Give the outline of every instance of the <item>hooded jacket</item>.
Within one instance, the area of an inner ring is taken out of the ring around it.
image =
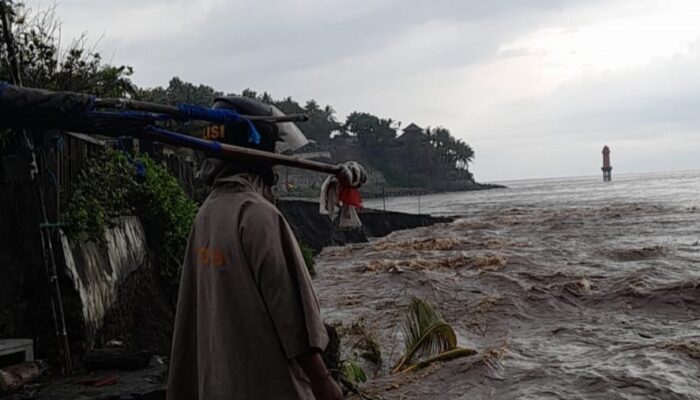
[[[294,358],[313,349],[323,350],[328,342],[319,307],[303,257],[292,231],[284,218],[271,202],[271,192],[258,175],[246,173],[228,174],[224,164],[209,163],[203,170],[203,178],[214,184],[214,188],[200,209],[192,229],[183,266],[178,300],[168,383],[167,400],[314,399],[308,379]]]

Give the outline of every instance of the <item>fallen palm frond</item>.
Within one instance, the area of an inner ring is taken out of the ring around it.
[[[362,351],[360,357],[380,367],[382,363],[381,348],[379,343],[376,337],[371,333],[364,331],[361,337],[357,342],[355,347]]]
[[[476,354],[476,350],[468,348],[464,348],[456,347],[458,348],[441,353],[434,357],[424,360],[418,362],[411,366],[404,369],[403,372],[408,372],[412,371],[426,367],[434,362],[443,361],[447,361],[461,357],[470,356]]]
[[[412,370],[423,367],[433,362],[474,354],[474,350],[457,348],[457,339],[453,328],[447,324],[439,312],[428,303],[417,298],[413,298],[407,312],[403,328],[404,343],[406,351],[394,368],[393,372]],[[415,357],[425,355],[428,359],[413,363]]]
[[[339,382],[351,392],[357,395],[362,400],[381,400],[371,396],[357,386],[367,380],[365,372],[354,360],[345,360],[342,364],[340,369]]]
[[[368,380],[364,371],[355,361],[349,360],[345,360],[341,365],[340,374],[345,380],[354,384],[362,383]]]

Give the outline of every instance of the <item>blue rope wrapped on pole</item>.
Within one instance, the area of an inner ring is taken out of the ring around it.
[[[261,137],[251,120],[242,116],[233,110],[227,109],[215,109],[189,104],[180,104],[177,106],[180,113],[180,118],[184,120],[201,120],[218,123],[227,124],[225,123],[245,122],[248,126],[248,142],[254,144],[260,144]]]
[[[144,121],[150,123],[154,123],[158,121],[176,120],[181,121],[186,121],[197,120],[225,124],[242,122],[247,124],[248,128],[248,142],[254,144],[260,144],[261,137],[253,123],[250,119],[242,116],[233,110],[223,109],[215,109],[189,104],[179,104],[177,107],[178,111],[178,115],[129,110],[116,112],[110,111],[90,111],[87,116],[104,117]]]

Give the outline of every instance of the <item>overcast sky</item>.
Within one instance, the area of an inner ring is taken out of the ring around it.
[[[86,32],[92,41],[102,37],[98,48],[111,62],[135,66],[134,81],[141,86],[165,86],[172,76],[235,93],[249,87],[281,98],[290,95],[301,102],[312,98],[336,108],[340,120],[355,109],[424,127],[442,125],[473,146],[477,155],[472,169],[479,181],[600,174],[602,145],[611,146],[614,173],[691,169],[700,169],[700,1],[604,0],[420,0],[259,0],[236,1],[214,0],[58,0],[57,14],[63,21],[63,41]],[[32,8],[51,2],[28,1]]]

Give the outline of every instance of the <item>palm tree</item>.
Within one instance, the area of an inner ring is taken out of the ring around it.
[[[335,121],[335,119],[334,115],[336,112],[336,111],[332,106],[328,105],[326,105],[323,110],[324,115],[325,113],[326,118],[330,120],[331,119]]]
[[[320,111],[320,109],[319,105],[315,100],[311,99],[306,102],[305,108],[307,112],[311,113],[315,112]]]
[[[261,101],[267,104],[271,104],[275,102],[274,101],[272,97],[268,92],[264,92],[261,97]]]
[[[241,95],[244,97],[252,98],[253,99],[258,99],[257,92],[249,88],[246,88],[242,93]]]
[[[435,137],[439,147],[443,147],[447,146],[450,142],[452,138],[450,133],[448,129],[441,127],[439,127],[435,129]]]

